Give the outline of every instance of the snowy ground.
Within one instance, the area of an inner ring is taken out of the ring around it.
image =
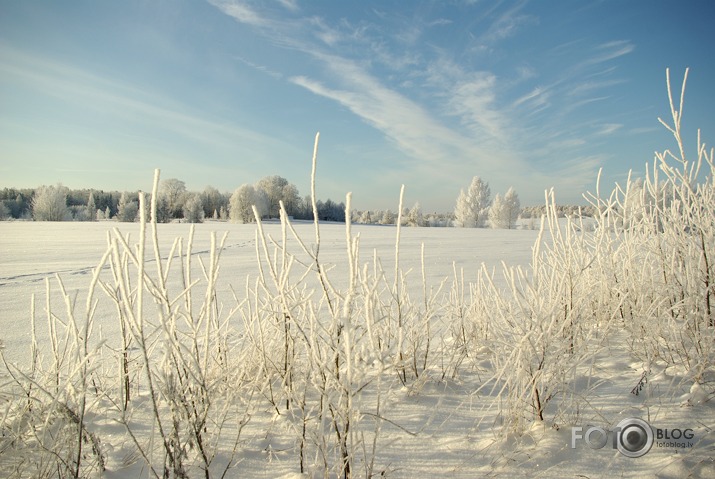
[[[474,367],[451,379],[442,379],[433,370],[405,387],[397,382],[385,387],[384,414],[390,421],[383,424],[375,459],[375,473],[391,477],[664,477],[715,477],[715,400],[691,388],[682,371],[652,371],[638,396],[631,392],[644,371],[621,337],[613,335],[587,368],[572,379],[579,384],[585,406],[578,423],[615,425],[624,418],[640,418],[661,429],[692,431],[689,447],[666,447],[658,440],[648,455],[631,459],[609,446],[593,450],[580,440],[572,450],[572,430],[568,418],[547,425],[537,422],[520,438],[502,434],[491,388],[480,388],[491,374],[489,362],[475,354]],[[67,291],[81,302],[93,270],[106,248],[107,231],[115,227],[138,236],[136,225],[110,222],[76,223],[0,222],[0,335],[8,362],[27,364],[30,341],[30,297],[34,292],[37,318],[45,317],[45,279],[59,273]],[[463,270],[466,282],[474,280],[481,264],[499,270],[502,261],[509,265],[529,265],[538,231],[440,228],[402,228],[400,264],[421,288],[421,244],[425,245],[425,268],[428,286],[437,287],[444,277],[453,278],[453,272]],[[255,411],[242,437],[238,467],[229,471],[228,477],[299,477],[295,443],[286,416],[277,417],[266,409]],[[219,292],[228,301],[228,283],[240,291],[247,276],[256,276],[255,226],[210,222],[196,226],[193,251],[199,256],[208,254],[210,232],[229,233],[221,263]],[[96,416],[91,425],[110,451],[105,478],[149,476],[122,441],[122,430],[110,421]],[[353,235],[360,234],[360,264],[370,261],[375,250],[387,272],[394,267],[395,227],[353,225]],[[344,225],[321,225],[321,254],[324,261],[344,269],[345,233]],[[175,236],[187,236],[189,226],[184,224],[159,225],[163,254],[167,255]],[[105,338],[118,334],[117,325],[101,323],[102,308],[97,319]],[[313,238],[313,224],[296,224],[303,239]],[[266,232],[280,239],[280,224],[265,224]],[[5,475],[3,455],[11,452],[0,448],[0,475]],[[39,331],[38,342],[48,341],[46,333]],[[371,401],[369,391],[363,400]]]
[[[29,323],[31,295],[35,294],[38,316],[42,316],[45,299],[45,280],[50,277],[54,289],[54,275],[59,274],[68,292],[86,291],[91,274],[107,248],[107,234],[114,228],[132,235],[132,241],[138,241],[138,226],[130,223],[118,223],[113,221],[82,223],[26,222],[0,222],[0,325],[7,359],[20,362],[30,340]],[[502,260],[509,265],[527,264],[531,258],[531,249],[539,231],[527,230],[511,230],[432,228],[403,228],[401,234],[400,265],[417,283],[421,283],[421,245],[425,243],[425,270],[430,285],[437,286],[446,277],[451,278],[463,268],[466,281],[473,281],[481,264],[500,269]],[[256,276],[255,225],[242,225],[223,222],[207,222],[196,226],[194,254],[205,256],[209,250],[211,233],[215,232],[217,237],[228,234],[222,261],[222,282],[241,288],[247,275]],[[362,261],[370,261],[375,250],[385,269],[391,271],[394,267],[395,226],[352,225],[353,235],[360,234]],[[322,259],[336,267],[343,267],[346,249],[344,225],[326,224],[321,226]],[[163,257],[167,256],[176,237],[188,237],[189,224],[159,224],[159,234]],[[296,229],[303,238],[314,238],[314,225],[309,222],[296,222]],[[265,232],[278,240],[281,236],[280,225],[276,222],[265,222]]]

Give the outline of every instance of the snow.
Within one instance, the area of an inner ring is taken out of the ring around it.
[[[374,411],[378,400],[382,417],[374,464],[374,474],[389,477],[652,477],[656,478],[715,477],[715,405],[711,382],[707,387],[689,380],[688,371],[653,370],[637,395],[632,392],[643,375],[643,364],[632,355],[625,333],[611,336],[587,365],[571,372],[574,393],[581,408],[573,417],[561,417],[547,423],[534,420],[524,433],[514,434],[502,431],[503,418],[494,406],[498,389],[487,386],[490,375],[489,346],[474,351],[455,377],[442,377],[438,368],[430,368],[417,379],[402,385],[396,374],[385,374],[379,397],[373,382],[358,398],[365,411]],[[107,248],[107,235],[116,228],[136,242],[139,236],[138,225],[107,221],[90,223],[16,222],[0,222],[0,334],[6,361],[26,368],[30,361],[30,297],[34,294],[40,348],[46,348],[49,340],[45,317],[45,280],[59,274],[67,291],[81,310],[93,271]],[[411,296],[422,298],[421,248],[424,243],[426,285],[436,290],[447,277],[443,292],[447,294],[455,271],[463,271],[465,282],[475,281],[482,263],[488,271],[501,271],[502,264],[528,266],[539,231],[459,228],[402,228],[399,261],[409,280]],[[236,465],[226,477],[321,477],[318,457],[308,457],[313,475],[299,473],[297,430],[301,423],[299,415],[277,414],[264,401],[254,398],[249,421],[242,432]],[[232,288],[241,297],[248,278],[256,279],[256,226],[211,221],[194,226],[193,255],[207,262],[209,257],[211,232],[228,235],[221,258],[217,302],[232,307]],[[693,430],[692,448],[655,447],[642,458],[628,458],[609,446],[592,450],[580,439],[572,450],[572,425],[612,427],[627,416],[645,419],[656,428]],[[106,478],[152,477],[123,429],[112,417],[94,413],[86,422],[102,443],[107,459]],[[387,274],[394,270],[395,226],[352,225],[352,235],[360,237],[360,265],[371,264],[374,250]],[[345,225],[321,224],[320,256],[337,288],[347,288]],[[162,256],[167,258],[175,237],[188,237],[189,224],[158,224]],[[118,344],[119,326],[102,317],[111,317],[111,305],[99,304],[96,320],[106,343]],[[152,430],[147,398],[140,395],[132,406],[137,429]],[[12,449],[6,442],[0,442],[0,476],[11,477],[9,467]],[[295,222],[295,228],[308,247],[313,248],[313,223]],[[364,415],[356,419],[357,428],[369,438],[377,419]],[[263,226],[267,235],[280,242],[281,224],[267,221]],[[0,405],[3,409],[9,382],[0,374]],[[63,309],[53,278],[52,308]],[[364,464],[356,460],[355,476],[365,476]],[[289,250],[299,252],[298,243],[289,239]],[[234,327],[241,329],[239,316],[233,316]],[[106,265],[101,276],[109,279],[110,270]],[[377,377],[367,369],[365,380]],[[195,468],[192,478],[203,474]]]

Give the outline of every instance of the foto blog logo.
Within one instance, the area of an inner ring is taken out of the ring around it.
[[[625,456],[633,458],[641,457],[651,450],[655,437],[653,429],[646,421],[636,418],[626,418],[618,423],[616,427],[612,430],[612,447]],[[576,448],[576,440],[584,440],[591,449],[600,449],[606,446],[609,434],[604,428],[598,427],[589,427],[585,429],[580,427],[572,427],[571,436],[571,449]]]
[[[626,418],[618,423],[611,433],[612,448],[617,450],[622,454],[631,458],[641,457],[648,453],[654,445],[660,448],[688,448],[693,447],[694,432],[692,428],[682,429],[666,429],[654,428],[647,422],[638,418]],[[589,428],[577,427],[571,427],[571,448],[576,449],[576,440],[583,440],[592,449],[601,449],[609,443],[609,432],[603,428],[594,426]]]

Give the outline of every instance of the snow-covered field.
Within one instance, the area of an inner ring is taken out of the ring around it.
[[[439,228],[401,228],[399,264],[406,286],[394,280],[396,227],[352,225],[352,238],[359,236],[359,256],[348,255],[345,225],[321,224],[320,261],[333,288],[323,296],[317,272],[311,272],[309,251],[317,249],[313,223],[294,224],[308,252],[287,231],[286,257],[280,248],[283,232],[279,223],[265,223],[267,258],[255,226],[210,222],[195,226],[190,267],[192,278],[200,280],[189,305],[177,275],[166,285],[188,316],[198,317],[207,283],[199,263],[210,269],[211,233],[227,234],[215,288],[216,345],[230,347],[215,381],[238,381],[214,390],[204,436],[213,478],[231,461],[226,477],[324,477],[345,473],[340,459],[349,454],[353,476],[410,477],[715,477],[715,405],[711,364],[705,366],[700,382],[694,382],[691,369],[643,361],[631,334],[608,310],[593,331],[579,333],[584,340],[568,353],[579,360],[559,370],[560,355],[550,356],[553,329],[543,336],[533,335],[546,346],[523,350],[529,358],[509,356],[522,338],[486,329],[490,312],[469,309],[499,304],[498,298],[471,299],[469,283],[494,278],[493,290],[484,284],[471,294],[506,290],[520,281],[504,279],[501,265],[529,267],[539,231]],[[19,376],[20,370],[32,378],[31,294],[35,294],[36,343],[45,362],[43,371],[51,374],[52,338],[45,304],[46,278],[50,279],[55,334],[62,342],[82,344],[85,305],[92,278],[115,285],[109,258],[96,277],[93,272],[107,250],[109,233],[116,227],[132,247],[139,239],[139,225],[110,222],[80,223],[1,222],[0,227],[0,331],[5,357],[16,382],[0,367],[0,415],[3,419],[0,441],[0,477],[57,476],[40,459],[51,463],[52,454],[41,449],[62,438],[72,442],[73,432],[62,432],[60,414],[35,437],[24,437],[25,450],[12,437],[19,432],[17,402],[10,399],[20,384],[38,397],[36,384]],[[97,286],[91,345],[84,356],[73,350],[64,358],[91,357],[83,404],[78,388],[80,364],[62,365],[67,391],[48,391],[45,404],[28,405],[23,413],[41,415],[54,405],[51,395],[78,411],[86,405],[83,465],[103,455],[104,473],[87,465],[82,474],[112,478],[152,476],[166,465],[158,416],[171,443],[170,423],[179,417],[193,425],[191,413],[165,410],[182,406],[159,404],[160,412],[153,411],[136,340],[128,351],[134,358],[132,397],[124,414],[113,393],[119,386],[102,379],[115,376],[122,338],[116,304]],[[641,418],[663,434],[677,435],[678,448],[657,437],[651,451],[639,458],[628,457],[612,447],[613,429],[624,418]],[[534,418],[532,395],[513,396],[508,368],[518,369],[526,363],[540,366],[532,378],[542,392],[554,395],[544,407],[544,421]],[[172,256],[174,273],[185,271],[180,255],[169,255],[175,237],[183,237],[182,250],[186,258],[190,226],[185,224],[158,225],[161,260],[165,267]],[[171,446],[183,452],[188,477],[204,477],[196,438],[181,425]],[[179,380],[168,372],[167,346],[158,339],[148,349],[149,366],[157,366],[157,390]],[[188,340],[184,352],[206,351],[213,361],[220,353],[200,343],[211,341],[187,324],[165,334]],[[577,425],[584,435],[591,424],[611,431],[608,445],[594,450],[571,431]],[[281,320],[287,318],[290,311],[292,370],[285,369]],[[73,333],[54,274],[61,278],[70,304],[77,312],[79,332]],[[309,320],[322,318],[334,305],[341,333]],[[501,311],[494,310],[494,327],[528,317]],[[148,238],[145,269],[155,275],[156,261]],[[278,327],[259,326],[281,310]],[[281,272],[292,255],[296,262],[281,284]],[[403,314],[406,327],[384,326]],[[146,294],[146,314],[157,315]],[[277,271],[278,283],[271,282],[270,263]],[[594,289],[590,304],[598,304],[600,292]],[[92,434],[101,453],[90,448]],[[371,317],[383,311],[394,317]],[[354,323],[365,316],[366,326]],[[332,362],[342,361],[337,373]],[[305,286],[290,290],[288,283]]]
[[[19,222],[0,222],[0,325],[6,356],[9,360],[22,362],[30,340],[29,322],[31,296],[35,293],[38,315],[42,315],[45,299],[45,281],[59,275],[70,295],[87,291],[92,272],[107,248],[107,234],[115,228],[138,242],[139,225],[111,221],[80,223],[64,222]],[[502,260],[509,265],[528,265],[538,231],[514,230],[424,228],[403,228],[401,233],[400,264],[414,284],[421,288],[421,245],[425,245],[425,268],[429,284],[436,287],[445,277],[452,278],[455,270],[464,270],[465,281],[473,281],[482,262],[491,269],[500,268]],[[221,288],[226,292],[229,284],[236,288],[243,288],[247,274],[254,277],[257,273],[255,234],[256,226],[209,221],[195,226],[194,255],[206,256],[209,250],[211,232],[219,237],[228,232],[221,267]],[[395,226],[352,225],[353,235],[360,235],[362,259],[370,261],[375,250],[387,272],[394,270]],[[345,226],[336,224],[323,224],[321,228],[322,257],[333,270],[331,275],[338,281],[345,276]],[[185,223],[158,224],[162,255],[167,257],[175,238],[188,238],[190,226]],[[296,231],[303,237],[312,239],[314,234],[313,222],[295,222]],[[265,232],[279,240],[281,235],[279,222],[264,222]],[[98,320],[98,324],[107,330],[118,326]]]

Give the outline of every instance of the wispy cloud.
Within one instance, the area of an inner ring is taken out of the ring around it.
[[[623,128],[623,124],[611,123],[607,123],[602,125],[598,128],[594,134],[597,136],[609,136]]]
[[[555,166],[544,161],[558,153],[575,152],[586,144],[586,132],[573,130],[552,141],[543,139],[577,108],[609,97],[603,92],[623,81],[607,73],[608,62],[634,51],[634,45],[626,40],[602,43],[591,48],[591,56],[579,61],[558,80],[523,89],[521,95],[513,96],[515,84],[522,88],[540,77],[540,71],[526,63],[516,69],[512,78],[504,78],[487,68],[479,69],[462,61],[469,48],[460,53],[430,43],[430,50],[413,48],[429,28],[440,27],[452,22],[443,18],[396,19],[374,8],[373,15],[381,23],[352,25],[347,20],[331,21],[318,15],[292,16],[289,22],[266,9],[236,0],[211,0],[213,4],[238,21],[252,26],[268,40],[283,47],[306,54],[314,61],[312,71],[282,75],[289,81],[314,94],[335,101],[381,133],[415,162],[411,167],[445,174],[464,167],[464,159],[468,158],[472,170],[508,177],[515,170],[544,181],[568,181],[580,185],[589,180],[602,157],[597,155],[572,155],[579,159],[557,165],[559,174],[548,171]],[[487,26],[481,35],[474,35],[474,45],[486,49],[498,48],[501,42],[538,23],[539,19],[525,12],[525,1],[507,9],[495,4],[482,13],[480,24]],[[588,51],[583,40],[559,46],[560,55],[575,49]],[[619,128],[614,124],[603,124],[594,136],[612,134]],[[383,66],[392,74],[385,76]]]
[[[495,2],[485,16],[487,21],[489,22],[486,31],[482,34],[474,37],[475,43],[474,51],[487,52],[492,51],[498,43],[517,34],[523,27],[538,23],[538,18],[532,15],[521,13],[527,2],[522,1],[503,12],[499,11],[500,4]]]
[[[255,63],[245,58],[240,56],[236,56],[235,59],[239,61],[244,64],[245,64],[274,78],[279,79],[283,78],[282,74],[266,66]]]
[[[625,80],[615,78],[617,79],[612,79],[597,81],[590,81],[586,80],[574,84],[569,90],[567,94],[573,96],[582,96],[586,94],[590,94],[595,91],[602,90],[625,82]]]
[[[291,11],[296,12],[300,9],[296,0],[278,0],[280,4],[284,6],[287,9]]]
[[[336,58],[331,61],[334,70],[342,74],[346,89],[335,89],[327,87],[318,81],[302,76],[291,77],[291,81],[315,94],[337,101],[368,123],[380,131],[406,153],[427,163],[438,165],[447,159],[442,147],[445,142],[461,143],[461,139],[450,130],[437,122],[420,106],[401,95],[381,85],[372,77],[366,74],[358,67],[345,60]]]
[[[518,98],[512,103],[512,107],[517,107],[525,104],[529,105],[533,109],[540,109],[549,105],[549,99],[552,93],[540,86],[535,88],[529,93]]]
[[[339,54],[336,44],[350,40],[368,44],[377,55],[392,55],[382,59],[394,68],[398,65],[405,68],[420,60],[407,56],[395,59],[393,51],[362,37],[364,33],[347,24],[329,25],[320,17],[310,16],[295,21],[291,27],[282,31],[290,48],[301,51],[318,60],[329,75],[318,80],[310,75],[295,75],[288,77],[291,82],[313,93],[336,101],[382,133],[407,154],[427,164],[442,163],[453,157],[455,150],[469,150],[472,156],[477,140],[501,138],[508,124],[494,105],[496,78],[487,72],[470,73],[462,71],[457,65],[451,65],[452,78],[441,78],[443,91],[439,94],[445,97],[447,108],[441,113],[458,117],[469,138],[447,127],[426,108],[384,84],[369,72],[370,62],[349,59]],[[280,21],[261,17],[260,21],[254,20],[261,15],[253,13],[247,17],[244,9],[231,9],[225,2],[220,9],[240,22],[254,24],[264,31],[280,28]],[[311,37],[320,39],[320,43],[310,42]]]
[[[599,45],[594,48],[594,55],[586,60],[584,61],[584,65],[590,65],[602,63],[615,59],[628,54],[635,50],[635,46],[629,41],[623,40],[604,43]]]
[[[34,90],[70,103],[78,105],[140,124],[148,128],[173,131],[183,136],[203,143],[233,145],[237,138],[253,142],[264,142],[275,141],[262,135],[231,124],[207,119],[168,99],[161,99],[157,92],[148,92],[120,82],[102,77],[81,68],[29,53],[0,44],[0,73],[7,78],[11,76],[21,80],[24,85],[34,85]]]
[[[496,21],[492,23],[489,29],[482,39],[484,41],[491,44],[510,37],[514,35],[522,26],[536,21],[535,17],[518,13],[524,4],[522,4],[511,9],[498,17]]]
[[[265,26],[269,21],[261,15],[245,2],[222,0],[207,0],[213,5],[218,8],[226,14],[243,23],[256,26]]]
[[[449,103],[452,112],[460,117],[463,124],[471,134],[482,141],[495,139],[501,142],[505,142],[512,122],[501,112],[496,104],[496,90],[497,78],[494,74],[487,72],[475,72],[468,75],[466,79],[455,84],[450,93]]]
[[[428,22],[427,26],[431,27],[438,26],[447,26],[453,24],[453,21],[445,18],[439,18]]]

